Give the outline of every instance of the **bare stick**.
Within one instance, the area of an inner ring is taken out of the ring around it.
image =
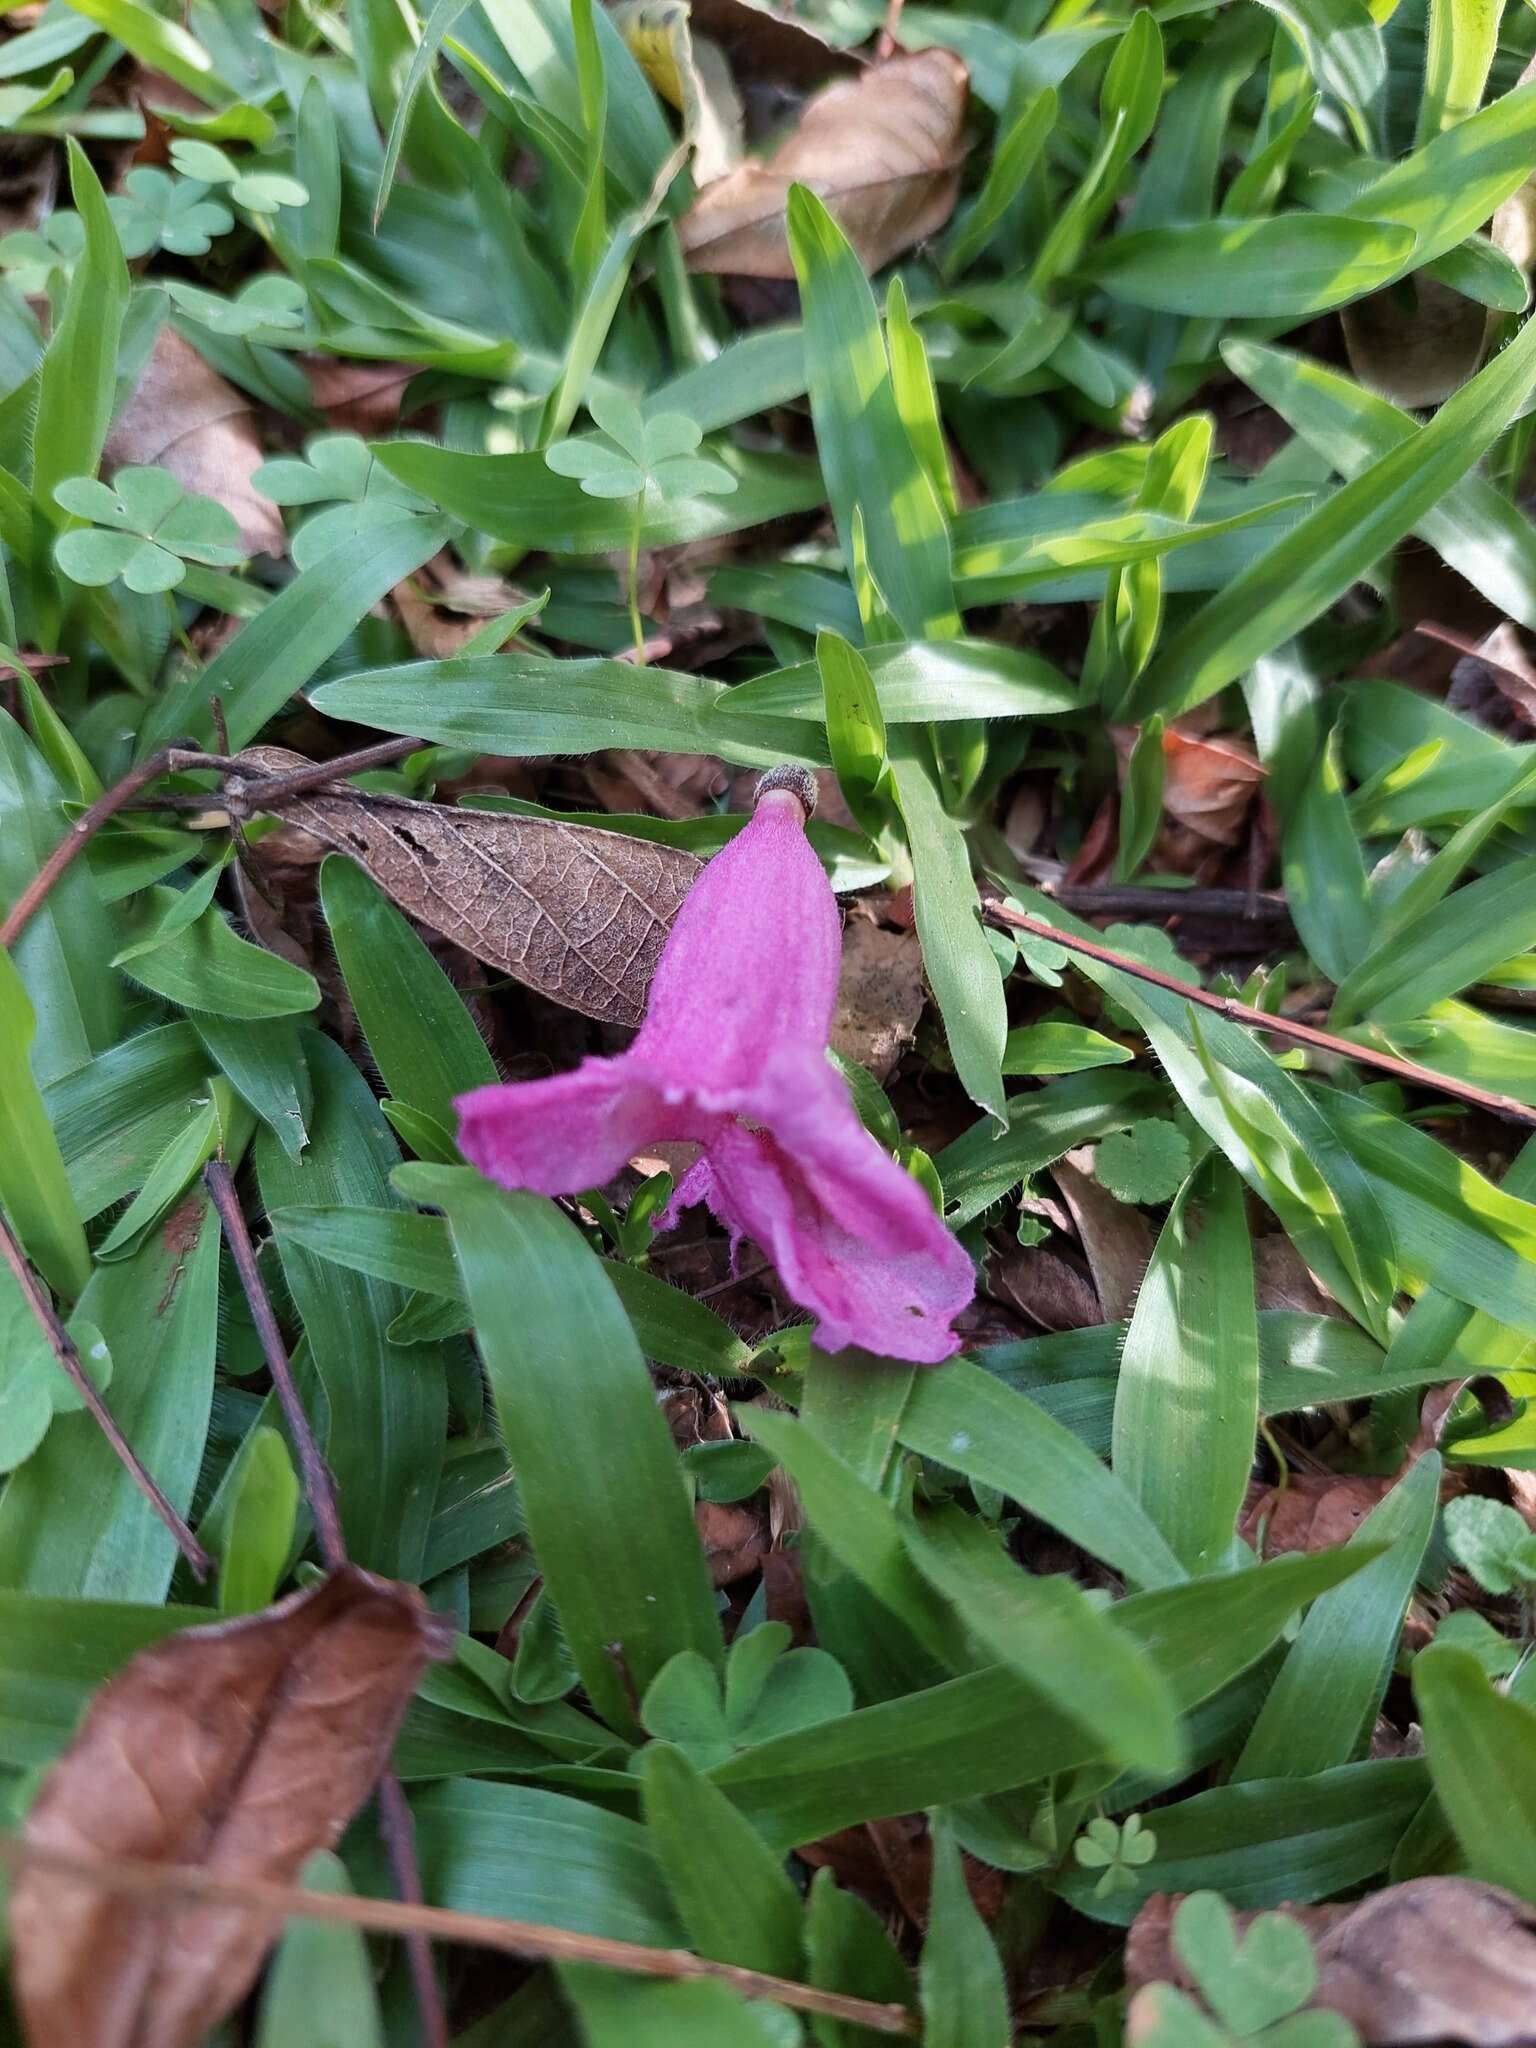
[[[295,1452],[326,1569],[333,1571],[348,1560],[333,1475],[319,1448],[293,1376],[292,1369],[260,1271],[246,1221],[226,1163],[217,1157],[205,1168],[205,1180],[247,1301]],[[421,1909],[422,1893],[412,1816],[397,1776],[386,1769],[377,1786],[381,1827],[397,1888],[404,1904]],[[403,1932],[422,2025],[424,2048],[448,2048],[447,2019],[433,1963],[429,1935],[419,1927],[406,1926]]]
[[[322,1560],[329,1571],[348,1561],[333,1477],[319,1448],[298,1391],[286,1350],[257,1262],[253,1244],[226,1162],[216,1158],[205,1169],[206,1186],[220,1219],[228,1249],[242,1285],[300,1469],[305,1495],[310,1507]]]
[[[114,814],[130,806],[150,784],[169,773],[200,769],[247,778],[249,786],[241,792],[247,809],[259,809],[261,796],[269,795],[275,800],[400,758],[422,744],[414,739],[395,739],[322,763],[315,763],[275,776],[263,775],[256,764],[231,756],[175,746],[165,747],[135,766],[75,819],[0,924],[0,950],[10,950],[69,867]],[[218,799],[191,799],[191,807],[207,808]],[[175,800],[166,807],[189,808],[187,800]]]
[[[179,1903],[213,1904],[400,1935],[415,1931],[440,1940],[492,1949],[527,1960],[591,1964],[662,1979],[711,1979],[725,1983],[745,1998],[765,2000],[893,2035],[914,2036],[918,2030],[915,2016],[905,2006],[873,2002],[674,1949],[661,1949],[539,1924],[356,1895],[318,1893],[262,1881],[224,1877],[186,1865],[166,1865],[84,1854],[35,1844],[18,1835],[0,1833],[0,1863],[16,1871],[32,1868],[97,1886],[102,1890],[172,1910]]]
[[[118,811],[130,803],[149,784],[174,768],[182,750],[166,747],[137,765],[93,802],[72,824],[0,924],[0,950],[10,950],[60,878],[105,823]]]
[[[1320,1051],[1384,1071],[1410,1085],[1449,1096],[1508,1120],[1536,1127],[1536,1110],[1508,1096],[1494,1094],[1401,1058],[1357,1043],[1292,1018],[1270,1013],[1228,997],[1217,996],[1161,972],[1132,957],[1053,926],[1040,919],[993,901],[984,905],[986,920],[1002,928],[1024,931],[1169,992],[1245,1027],[1292,1039]]]
[[[0,1255],[13,1274],[59,1366],[79,1395],[130,1478],[172,1537],[199,1582],[205,1580],[212,1568],[212,1559],[195,1538],[187,1524],[142,1464],[109,1412],[100,1393],[85,1371],[74,1343],[56,1313],[45,1289],[32,1269],[4,1214],[0,1211]]]

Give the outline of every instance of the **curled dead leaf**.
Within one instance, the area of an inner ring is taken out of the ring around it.
[[[710,38],[729,58],[735,78],[742,84],[772,83],[804,89],[818,85],[834,73],[858,70],[859,59],[824,40],[813,24],[787,11],[778,13],[769,0],[690,0],[689,12],[692,31]]]
[[[1405,306],[1402,285],[1371,294],[1342,310],[1341,319],[1350,367],[1360,382],[1404,407],[1415,408],[1439,404],[1475,372],[1483,354],[1492,323],[1485,307],[1422,272],[1409,281],[1413,303]]]
[[[968,69],[953,52],[936,47],[872,67],[853,80],[832,86],[809,102],[798,125],[765,165],[748,161],[704,188],[678,228],[689,266],[696,271],[781,279],[794,277],[783,216],[789,187],[799,181],[820,194],[870,272],[876,270],[942,226],[954,208],[963,154],[962,130],[968,93]]]
[[[1090,1153],[1081,1150],[1060,1160],[1051,1173],[1074,1222],[1096,1287],[1104,1321],[1117,1322],[1130,1316],[1153,1252],[1153,1232],[1141,1210],[1119,1199],[1090,1174]]]
[[[1165,816],[1201,839],[1221,845],[1237,844],[1265,770],[1250,746],[1228,734],[1201,735],[1170,725],[1163,734],[1164,777],[1162,803]],[[1123,776],[1137,735],[1133,728],[1116,728],[1114,735]]]
[[[1304,1924],[1312,1938],[1320,1977],[1312,2006],[1341,2013],[1354,2025],[1364,2048],[1426,2048],[1435,2043],[1468,2044],[1468,2048],[1530,2048],[1536,2041],[1536,1909],[1508,1891],[1463,1877],[1427,1877],[1388,1887],[1354,1904],[1278,1909]],[[1148,1899],[1132,1925],[1125,1951],[1126,1982],[1138,1991],[1156,1981],[1170,1981],[1192,1990],[1171,1945],[1171,1923],[1179,1898],[1160,1894]],[[1257,1915],[1236,1913],[1238,1926],[1245,1929]]]
[[[107,473],[128,465],[162,465],[189,491],[213,499],[229,511],[238,524],[242,546],[251,554],[282,555],[286,549],[285,528],[275,505],[256,490],[251,478],[264,459],[251,402],[222,378],[174,328],[165,325],[156,337],[152,353],[135,389],[115,421],[104,450],[103,465]]]
[[[915,932],[890,930],[861,917],[853,917],[845,928],[837,1007],[831,1034],[831,1047],[844,1058],[866,1068],[883,1083],[912,1041],[925,1004],[922,955]]]
[[[334,1844],[382,1771],[409,1700],[428,1662],[446,1655],[453,1633],[414,1590],[347,1566],[317,1586],[252,1616],[183,1632],[137,1655],[97,1696],[80,1731],[44,1782],[25,1824],[25,1842],[69,1854],[193,1866],[218,1876],[293,1883],[310,1855]],[[265,1914],[199,1904],[169,1914],[43,1869],[25,1869],[10,1894],[14,1991],[29,2043],[84,2048],[196,2048],[247,1990],[281,1924]]]
[[[614,1023],[638,1025],[661,946],[701,864],[689,853],[619,834],[549,820],[430,804],[331,785],[259,807],[353,858],[406,913],[476,957],[571,1008]],[[308,765],[302,757],[279,748],[249,749],[241,758],[270,776]]]

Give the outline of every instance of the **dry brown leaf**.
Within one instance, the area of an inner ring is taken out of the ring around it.
[[[990,1289],[996,1297],[1024,1315],[1037,1328],[1053,1332],[1088,1327],[1101,1321],[1098,1298],[1093,1285],[1066,1259],[1049,1249],[1013,1247],[993,1255],[988,1266]]]
[[[726,52],[738,83],[772,82],[806,88],[820,84],[833,73],[857,71],[860,61],[849,52],[833,47],[819,35],[813,25],[758,0],[691,0],[689,12],[691,30],[710,39]]]
[[[1518,628],[1506,620],[1476,643],[1461,643],[1469,649],[1453,668],[1446,700],[1448,706],[1496,730],[1509,730],[1519,739],[1526,739],[1530,728],[1536,725],[1536,670]]]
[[[689,266],[695,271],[780,279],[794,277],[783,218],[788,189],[796,181],[819,193],[871,272],[941,227],[953,210],[958,190],[968,83],[967,67],[951,52],[937,47],[870,68],[855,80],[833,86],[809,102],[796,129],[765,164],[745,163],[704,188],[678,227]]]
[[[1112,1195],[1088,1170],[1088,1154],[1081,1151],[1058,1162],[1051,1172],[1075,1225],[1096,1286],[1104,1320],[1115,1323],[1129,1316],[1153,1252],[1153,1232],[1142,1211]]]
[[[1312,1937],[1320,1976],[1312,2006],[1342,2013],[1354,2026],[1365,2048],[1425,2048],[1438,2043],[1468,2044],[1468,2048],[1531,2048],[1536,2042],[1536,1909],[1508,1891],[1464,1877],[1426,1877],[1387,1887],[1353,1905],[1277,1909],[1304,1924]],[[1142,1907],[1126,1941],[1126,1981],[1135,1990],[1161,1980],[1192,1989],[1171,1946],[1170,1933],[1177,1897],[1157,1894]],[[1240,1929],[1252,1924],[1255,1914],[1235,1914]],[[1127,2039],[1135,2039],[1134,2016]]]
[[[46,1778],[24,1826],[26,1842],[67,1853],[196,1866],[215,1875],[293,1883],[310,1855],[334,1844],[384,1768],[402,1716],[427,1663],[448,1653],[453,1630],[414,1590],[349,1567],[262,1613],[181,1633],[137,1655],[97,1696],[80,1731]],[[57,1874],[26,1870],[12,1889],[13,1985],[28,2041],[45,2048],[196,2048],[248,1990],[281,1923],[261,1914],[202,1905],[161,1912]]]
[[[1293,1473],[1284,1489],[1256,1483],[1251,1487],[1238,1530],[1244,1541],[1261,1548],[1260,1554],[1267,1558],[1293,1552],[1311,1552],[1347,1541],[1395,1483],[1392,1478],[1365,1475]]]
[[[188,491],[214,499],[234,515],[247,553],[284,554],[288,543],[277,507],[254,488],[251,478],[263,460],[252,403],[216,373],[179,333],[167,325],[158,333],[150,360],[108,437],[102,462],[108,472],[125,465],[160,465],[172,473]]]
[[[332,431],[350,431],[366,437],[392,434],[398,426],[402,399],[412,378],[419,374],[418,367],[408,363],[377,363],[317,355],[304,361],[316,407],[326,414]]]
[[[1483,354],[1491,324],[1489,312],[1481,305],[1421,272],[1410,281],[1414,296],[1412,307],[1404,308],[1401,285],[1368,296],[1343,309],[1341,319],[1350,366],[1361,383],[1403,407],[1416,408],[1439,404],[1475,372]]]
[[[1164,778],[1162,805],[1166,817],[1204,840],[1230,846],[1238,842],[1265,770],[1250,746],[1228,734],[1198,735],[1183,727],[1171,726],[1163,734]],[[1137,735],[1137,729],[1121,727],[1113,730],[1123,778]]]
[[[837,1005],[830,1040],[833,1051],[868,1070],[883,1083],[913,1040],[925,1003],[921,948],[914,932],[887,929],[857,916],[845,928]]]
[[[619,1024],[638,1025],[661,946],[701,864],[689,853],[614,833],[554,821],[383,797],[332,786],[261,806],[264,810],[353,858],[405,912],[477,958],[577,1011]],[[241,757],[270,775],[308,765],[286,749],[251,748]]]

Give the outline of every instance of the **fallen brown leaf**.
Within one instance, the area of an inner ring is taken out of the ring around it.
[[[46,1850],[196,1867],[217,1876],[291,1883],[313,1852],[333,1845],[383,1769],[407,1704],[427,1663],[448,1653],[452,1625],[429,1612],[417,1591],[345,1566],[319,1585],[257,1615],[186,1631],[138,1655],[98,1694],[79,1733],[45,1780],[25,1824],[24,1840]],[[16,1880],[10,1899],[14,1990],[28,2041],[41,2048],[196,2048],[245,1994],[281,1924],[269,1915],[208,1905],[165,1914],[60,1874],[29,1868]]]
[[[1536,670],[1518,628],[1506,620],[1476,643],[1461,643],[1467,650],[1453,668],[1446,698],[1447,706],[1497,730],[1506,730],[1522,741],[1536,725]]]
[[[1171,725],[1163,734],[1164,778],[1162,805],[1166,817],[1203,839],[1223,846],[1238,842],[1257,790],[1264,780],[1265,770],[1250,746],[1228,734],[1201,735]],[[1114,736],[1123,774],[1136,738],[1134,728],[1115,728]]]
[[[772,82],[804,88],[817,85],[834,73],[857,71],[860,60],[824,41],[811,23],[772,8],[762,0],[692,0],[688,11],[693,32],[707,36],[726,52],[738,83]]]
[[[619,1024],[639,1024],[660,948],[701,864],[691,854],[614,833],[547,820],[337,790],[334,786],[275,801],[262,809],[355,859],[403,910],[474,956],[577,1011]],[[285,749],[260,747],[241,756],[262,772],[276,775],[308,764]]]
[[[837,1005],[830,1041],[833,1051],[884,1081],[912,1042],[925,1004],[921,948],[914,932],[887,929],[861,917],[853,917],[845,928]]]
[[[1267,1558],[1293,1552],[1310,1552],[1347,1541],[1394,1484],[1394,1479],[1379,1476],[1293,1473],[1284,1489],[1258,1484],[1251,1487],[1238,1531],[1245,1541],[1258,1547],[1262,1538],[1261,1555]]]
[[[937,47],[870,68],[857,79],[831,87],[809,102],[797,127],[766,164],[748,162],[706,186],[678,226],[689,267],[696,271],[779,279],[793,278],[783,215],[790,184],[800,181],[819,193],[853,244],[866,268],[873,272],[942,226],[953,210],[958,190],[968,81],[966,65],[951,52]]]
[[[107,472],[126,465],[159,465],[170,471],[188,491],[214,499],[234,516],[246,552],[280,555],[286,551],[286,534],[276,506],[256,490],[250,479],[264,459],[252,404],[220,376],[175,329],[165,325],[158,334],[148,364],[108,436],[102,463]]]
[[[1074,1222],[1095,1283],[1104,1321],[1117,1322],[1129,1316],[1153,1252],[1153,1233],[1141,1210],[1119,1200],[1087,1171],[1087,1154],[1082,1152],[1059,1161],[1051,1173]]]
[[[1341,320],[1350,367],[1360,382],[1401,406],[1414,408],[1439,404],[1472,375],[1481,360],[1492,323],[1486,308],[1421,272],[1409,282],[1414,296],[1412,307],[1404,307],[1401,285],[1370,295],[1343,309]]]
[[[1353,2024],[1365,2048],[1425,2048],[1434,2043],[1469,2044],[1469,2048],[1530,2048],[1536,2041],[1536,1909],[1507,1891],[1463,1877],[1427,1877],[1388,1887],[1352,1905],[1277,1909],[1305,1924],[1313,1940],[1320,1978],[1312,2006],[1342,2013]],[[1127,1983],[1137,1991],[1156,1981],[1172,1981],[1189,1990],[1169,1938],[1178,1897],[1158,1894],[1141,1907],[1124,1950]],[[1234,1917],[1243,1929],[1257,1916],[1241,1911]],[[1127,2040],[1136,2039],[1134,2000]]]
[[[1048,1249],[1015,1247],[994,1254],[988,1265],[990,1290],[1001,1300],[1016,1309],[1038,1329],[1057,1331],[1088,1327],[1101,1321],[1098,1297],[1093,1285],[1066,1259]]]

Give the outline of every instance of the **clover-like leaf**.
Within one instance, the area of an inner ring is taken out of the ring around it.
[[[597,437],[575,437],[554,444],[544,452],[546,464],[555,473],[576,479],[586,494],[601,498],[631,498],[645,489],[646,471],[622,450]]]
[[[222,338],[277,342],[292,347],[295,334],[306,326],[308,301],[302,286],[292,279],[268,273],[249,282],[233,299],[175,279],[157,280],[180,312]]]
[[[85,232],[79,214],[62,208],[48,217],[37,230],[19,230],[0,237],[0,266],[9,281],[24,297],[41,296],[47,291],[50,277],[59,272],[68,277],[84,248]]]
[[[1147,1119],[1103,1139],[1095,1150],[1094,1169],[1099,1182],[1122,1201],[1134,1203],[1158,1203],[1171,1200],[1189,1173],[1192,1155],[1188,1140],[1174,1124],[1160,1119]]]
[[[282,207],[306,205],[309,195],[307,187],[288,174],[247,169],[215,144],[198,138],[179,138],[171,143],[171,161],[187,177],[227,188],[230,198],[249,212],[261,215],[274,213]]]
[[[1156,1835],[1144,1827],[1140,1814],[1131,1813],[1121,1824],[1102,1816],[1091,1820],[1073,1845],[1074,1858],[1084,1868],[1101,1870],[1103,1874],[1094,1888],[1096,1897],[1107,1897],[1119,1890],[1133,1890],[1136,1886],[1135,1869],[1151,1861],[1156,1852]]]
[[[124,191],[108,201],[125,255],[133,259],[159,248],[188,257],[207,253],[214,238],[231,231],[235,217],[222,204],[207,197],[209,185],[200,179],[174,178],[157,167],[145,165],[132,169],[124,180]]]
[[[1257,2035],[1306,2004],[1317,1987],[1317,1968],[1309,1937],[1300,1922],[1276,1912],[1258,1914],[1240,1939],[1230,1907],[1214,1892],[1200,1892],[1187,1897],[1174,1914],[1172,1943],[1205,2001],[1223,2025],[1242,2038]]]
[[[1480,1496],[1468,1496],[1448,1503],[1443,1516],[1447,1542],[1455,1558],[1485,1590],[1502,1596],[1536,1582],[1536,1536],[1513,1506]]]
[[[737,489],[737,477],[723,465],[695,454],[703,435],[696,421],[680,413],[663,413],[646,420],[633,400],[611,389],[591,394],[587,407],[602,434],[577,436],[554,444],[544,452],[547,466],[556,473],[578,480],[585,494],[603,498],[637,497],[650,486],[666,501],[699,494],[724,495]]]
[[[225,507],[208,498],[188,494],[168,470],[152,467],[130,467],[120,470],[110,486],[89,476],[64,479],[55,489],[55,499],[67,511],[93,525],[64,533],[55,544],[55,560],[71,581],[97,588],[118,579],[139,595],[170,591],[182,582],[188,561],[210,566],[227,566],[243,560],[237,523]]]
[[[402,512],[426,510],[428,502],[385,470],[360,438],[346,433],[318,436],[306,444],[304,458],[278,458],[261,465],[252,475],[256,489],[284,507],[328,506],[304,521],[294,530],[289,547],[296,567],[304,569],[351,537],[399,518]]]

